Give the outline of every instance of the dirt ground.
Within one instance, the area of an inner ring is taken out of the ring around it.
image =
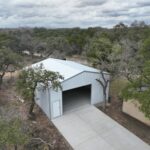
[[[70,150],[72,149],[65,139],[63,137],[58,131],[52,123],[52,122],[48,120],[48,119],[42,111],[36,106],[34,110],[35,114],[35,120],[29,120],[27,116],[28,112],[29,102],[21,102],[21,100],[18,96],[15,90],[15,83],[13,78],[11,81],[7,79],[2,87],[0,91],[0,117],[2,117],[6,120],[9,120],[15,118],[20,118],[24,127],[30,136],[29,141],[26,145],[20,147],[19,150],[48,150],[48,144],[50,148],[50,150]],[[47,143],[49,144],[42,143],[41,139]]]
[[[122,101],[115,97],[112,97],[112,98],[110,106],[107,107],[106,110],[102,110],[104,109],[101,107],[98,108],[101,110],[109,116],[115,120],[120,124],[122,125],[130,131],[134,133],[137,136],[147,143],[150,144],[150,127],[149,127],[135,119],[129,116],[122,112]]]

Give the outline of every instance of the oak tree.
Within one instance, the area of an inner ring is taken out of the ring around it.
[[[98,79],[96,80],[99,82],[103,89],[104,101],[105,102],[104,107],[105,108],[107,100],[107,90],[110,80],[110,78],[106,75],[104,74],[109,74],[113,77],[115,74],[117,70],[117,65],[115,64],[119,61],[116,59],[118,59],[116,54],[120,52],[118,45],[113,45],[108,38],[95,38],[97,39],[93,39],[89,45],[87,53],[88,58],[93,64],[95,66],[100,70],[100,75],[102,76]],[[115,46],[115,50],[114,48]]]
[[[37,87],[38,84],[40,84],[46,88],[50,86],[51,87],[55,90],[57,90],[62,87],[61,86],[60,81],[64,78],[58,72],[54,72],[50,71],[44,69],[43,65],[42,64],[40,65],[35,67],[31,67],[23,69],[19,75],[19,78],[17,82],[17,89],[21,94],[25,100],[27,100],[31,101],[31,103],[29,111],[29,115],[32,116],[33,116],[33,111],[35,104],[35,91]]]
[[[15,70],[20,67],[20,65],[21,57],[17,54],[8,49],[4,48],[6,49],[0,49],[0,87],[3,81],[3,78],[6,72],[9,72],[9,68],[11,65],[11,69],[12,68]]]
[[[132,67],[137,69],[138,70],[137,74],[133,73],[131,74],[132,78],[130,78],[129,82],[126,87],[122,90],[122,95],[123,99],[127,100],[131,100],[132,99],[139,102],[140,105],[139,108],[145,115],[147,117],[150,119],[150,54],[150,38],[149,38],[144,41],[141,49],[139,52],[139,58],[140,58],[139,62],[141,62],[139,66],[138,64],[138,67],[136,67],[137,65],[136,64],[132,64]]]

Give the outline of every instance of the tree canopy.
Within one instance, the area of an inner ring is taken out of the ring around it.
[[[123,88],[122,95],[125,100],[135,100],[139,102],[140,104],[139,109],[140,107],[140,109],[145,115],[147,117],[150,119],[150,61],[149,61],[145,63],[142,74],[138,77],[136,78],[131,82],[129,82],[125,88],[124,90]]]
[[[98,68],[99,68],[101,76],[97,81],[99,82],[103,89],[104,101],[105,101],[104,108],[106,105],[106,99],[107,101],[106,93],[108,85],[110,81],[110,78],[106,77],[105,72],[103,71],[107,71],[111,75],[113,76],[113,74],[115,71],[116,66],[117,58],[115,55],[115,53],[118,53],[117,48],[118,48],[116,44],[116,50],[113,50],[113,45],[111,41],[107,38],[96,38],[91,41],[87,48],[87,55],[89,59],[93,64],[95,66]]]
[[[29,51],[31,55],[38,52],[41,46],[44,42],[44,47],[41,49],[40,54],[45,54],[42,56],[47,56],[47,54],[53,54],[54,51],[57,51],[67,55],[72,55],[77,54],[79,55],[85,52],[85,45],[87,45],[93,38],[97,38],[97,35],[101,35],[99,36],[102,37],[105,35],[105,37],[109,38],[111,42],[117,42],[118,44],[122,43],[125,47],[137,49],[137,45],[139,45],[141,41],[142,40],[147,38],[150,34],[150,28],[148,25],[144,25],[144,24],[145,23],[136,21],[131,27],[127,26],[123,23],[118,24],[116,29],[116,27],[109,29],[98,27],[92,28],[92,27],[85,29],[78,28],[62,29],[57,29],[35,28],[31,28],[7,29],[1,29],[0,32],[0,47],[6,47],[16,52],[23,53],[23,51]],[[130,42],[130,46],[124,42],[126,39]],[[54,44],[57,43],[57,45]],[[56,50],[55,48],[56,45]]]
[[[149,52],[150,40],[148,39],[147,38],[144,42],[142,47],[139,53],[140,57],[140,61],[142,62],[136,69],[138,70],[138,74],[131,74],[132,77],[130,81],[124,89],[123,89],[122,93],[122,97],[126,100],[133,100],[133,99],[139,102],[140,104],[139,108],[145,115],[147,117],[150,119],[150,57]],[[133,67],[135,67],[137,66],[133,64]]]
[[[10,69],[13,69],[14,71],[18,68],[20,67],[21,57],[17,54],[8,49],[4,48],[6,49],[0,49],[0,86],[2,83],[3,78],[5,74],[5,73],[10,71]]]

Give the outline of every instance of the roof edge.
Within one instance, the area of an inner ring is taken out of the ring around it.
[[[100,74],[100,72],[87,71],[83,71],[73,76],[71,76],[71,77],[66,79],[61,82],[62,83],[68,80],[70,80],[70,79],[75,77],[85,72],[93,73]],[[111,75],[109,73],[105,72],[103,73],[106,75]]]

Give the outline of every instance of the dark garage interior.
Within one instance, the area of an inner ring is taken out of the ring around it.
[[[69,111],[73,111],[75,109],[84,105],[90,104],[91,102],[91,85],[86,85],[88,86],[85,86],[69,90],[63,92],[63,113],[65,113]]]

